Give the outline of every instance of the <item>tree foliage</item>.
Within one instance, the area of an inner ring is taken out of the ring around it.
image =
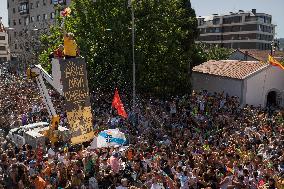
[[[228,59],[229,55],[233,52],[233,49],[224,48],[217,46],[208,46],[204,44],[196,44],[195,47],[194,51],[195,51],[194,61],[194,65],[192,66],[195,66],[207,61],[212,60],[224,60]]]
[[[196,17],[189,0],[134,0],[132,4],[135,14],[135,59],[137,71],[136,84],[138,92],[161,96],[179,94],[190,91],[189,75],[194,56],[194,41],[198,34]],[[68,32],[73,32],[80,48],[81,55],[86,59],[89,77],[89,83],[91,88],[106,91],[110,91],[116,86],[130,92],[132,84],[132,51],[131,20],[131,9],[128,5],[128,0],[98,0],[94,2],[91,0],[77,0],[72,2],[71,7],[72,12],[70,17],[66,18],[65,23]],[[47,55],[60,43],[62,43],[62,33],[59,27],[55,25],[51,31],[51,36],[42,36],[42,41],[45,41],[47,47],[40,59],[43,63],[47,62]],[[60,17],[57,24],[60,25]]]

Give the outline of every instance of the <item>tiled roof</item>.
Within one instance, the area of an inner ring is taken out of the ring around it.
[[[221,61],[210,60],[200,65],[196,66],[193,68],[193,72],[199,72],[201,73],[214,75],[232,78],[239,79],[244,79],[253,73],[262,69],[268,66],[269,64],[263,62],[253,61],[248,61],[228,60],[219,60]]]
[[[239,51],[245,54],[246,50],[248,53],[248,55],[258,60],[263,61],[267,61],[268,59],[268,55],[272,52],[269,50],[265,50],[249,49],[240,49]],[[284,59],[284,51],[275,51],[273,55],[273,57],[274,57],[278,60]]]

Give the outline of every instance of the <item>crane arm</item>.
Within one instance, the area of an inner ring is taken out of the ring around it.
[[[39,88],[41,96],[43,97],[44,104],[45,104],[50,116],[55,116],[56,114],[56,112],[51,100],[51,98],[47,89],[44,83],[42,75],[37,75],[39,76],[35,78],[35,79]]]
[[[31,72],[36,74],[36,75],[40,76],[48,82],[56,91],[60,93],[60,95],[63,95],[62,88],[62,86],[61,88],[59,84],[58,86],[58,81],[55,81],[52,76],[47,73],[42,67],[41,65],[35,65],[32,69],[31,67]]]
[[[57,141],[57,138],[53,135],[53,131],[58,129],[59,121],[60,117],[57,115],[47,88],[44,82],[44,79],[55,89],[62,95],[63,94],[59,79],[57,80],[59,81],[54,80],[41,66],[42,65],[36,65],[33,67],[28,69],[27,74],[29,78],[35,79],[39,89],[45,105],[51,118],[51,124],[49,132],[47,134],[51,142],[53,143]]]

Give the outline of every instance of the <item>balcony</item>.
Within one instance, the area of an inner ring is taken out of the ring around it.
[[[6,50],[0,50],[0,55],[8,55],[8,51]]]

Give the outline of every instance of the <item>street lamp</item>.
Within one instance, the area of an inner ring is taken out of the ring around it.
[[[133,77],[133,99],[132,110],[134,115],[133,122],[133,126],[135,126],[135,119],[136,115],[135,114],[136,98],[136,73],[135,56],[135,22],[134,11],[133,4],[132,0],[129,0],[128,3],[128,7],[129,5],[131,9],[132,25],[132,55]]]

